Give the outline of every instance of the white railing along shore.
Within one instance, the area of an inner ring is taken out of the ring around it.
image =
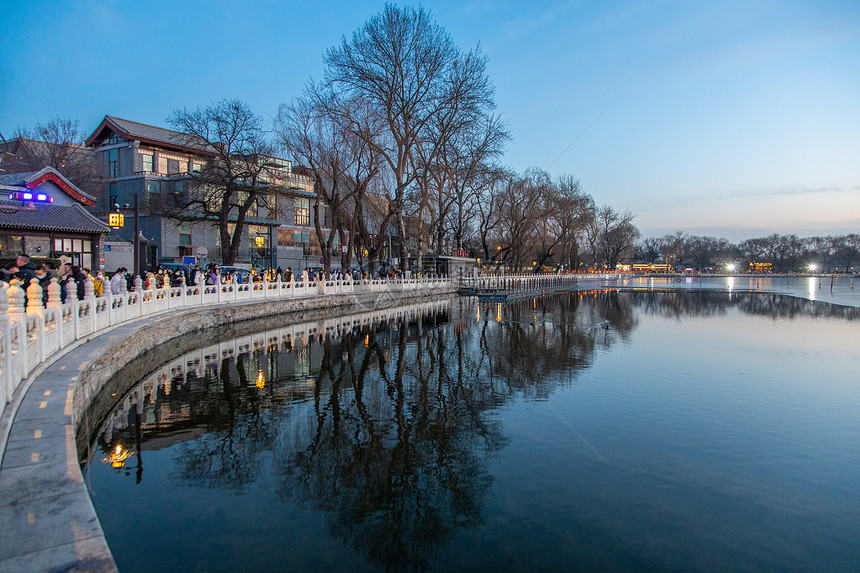
[[[134,291],[125,292],[125,279],[120,284],[122,292],[112,295],[109,282],[104,282],[104,295],[96,298],[93,281],[89,276],[84,283],[84,297],[78,301],[71,288],[67,302],[61,302],[61,286],[55,277],[49,284],[47,302],[43,307],[43,290],[37,279],[32,279],[25,292],[15,279],[10,284],[0,281],[0,412],[4,409],[19,385],[39,369],[40,365],[56,357],[66,348],[79,340],[89,338],[113,326],[168,310],[256,300],[280,300],[311,296],[346,294],[425,291],[454,285],[453,281],[446,278],[354,279],[347,275],[339,278],[282,281],[279,276],[275,282],[226,283],[183,285],[175,287],[145,289],[140,277],[136,277]],[[155,276],[150,276],[149,285],[155,285]]]
[[[549,273],[482,275],[460,279],[461,288],[478,291],[490,291],[523,292],[546,289],[559,289],[567,287],[572,287],[586,281],[591,282],[595,281],[614,280],[621,278],[620,273],[578,273],[556,274]]]

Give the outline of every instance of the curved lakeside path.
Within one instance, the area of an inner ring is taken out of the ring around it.
[[[112,348],[126,340],[132,346],[136,334],[149,327],[174,326],[178,313],[170,311],[120,325],[83,344],[74,347],[56,360],[35,379],[21,399],[19,408],[6,408],[3,424],[12,424],[0,465],[0,571],[5,573],[43,571],[115,571],[116,567],[95,512],[78,463],[73,422],[73,396],[80,374]],[[789,295],[808,300],[860,308],[860,282],[852,289],[850,277],[836,277],[831,293],[831,277],[737,277],[632,278],[602,283],[600,287],[637,290],[720,291],[756,292]],[[580,290],[595,288],[594,284],[581,284]],[[6,419],[12,413],[15,419]]]

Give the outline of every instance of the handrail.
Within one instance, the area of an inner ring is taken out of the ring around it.
[[[95,297],[92,277],[85,279],[84,298],[61,303],[61,287],[56,278],[50,280],[47,303],[42,305],[43,290],[36,278],[32,279],[25,292],[17,279],[8,284],[0,280],[0,410],[4,409],[21,383],[38,371],[43,363],[53,360],[77,340],[92,338],[105,329],[133,320],[170,310],[256,300],[287,300],[301,297],[425,290],[454,286],[454,281],[445,277],[402,280],[368,279],[355,281],[348,275],[341,278],[318,279],[285,282],[281,280],[236,284],[217,283],[212,285],[196,284],[173,287],[144,289],[142,277],[136,277],[133,291],[126,293],[124,280],[120,284],[123,291],[113,295],[107,284],[102,297]],[[148,284],[155,285],[155,277],[150,273]]]

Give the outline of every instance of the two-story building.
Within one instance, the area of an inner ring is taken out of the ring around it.
[[[192,257],[200,264],[221,261],[220,237],[216,222],[210,219],[182,221],[165,214],[165,209],[153,206],[180,206],[187,200],[191,178],[203,170],[208,161],[214,160],[215,154],[205,141],[195,142],[179,132],[111,116],[106,116],[85,142],[92,150],[105,178],[104,190],[95,209],[96,213],[103,216],[119,207],[132,207],[137,194],[140,214],[140,230],[150,245],[147,257],[150,267],[163,262],[183,262]],[[313,178],[293,172],[290,160],[266,157],[267,163],[274,164],[268,182],[272,190],[266,202],[253,208],[245,222],[238,262],[250,266],[266,267],[289,266],[296,270],[319,263],[312,258],[316,241],[311,213],[315,195]],[[127,240],[132,241],[133,230],[127,225],[118,233]],[[326,213],[319,213],[322,223]]]

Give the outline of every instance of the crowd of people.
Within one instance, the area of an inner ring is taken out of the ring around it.
[[[85,284],[88,278],[92,279],[95,297],[103,297],[107,288],[113,296],[134,289],[134,275],[124,267],[119,267],[109,279],[102,270],[94,272],[88,268],[66,263],[58,269],[48,262],[37,265],[32,262],[29,256],[21,254],[17,257],[16,262],[0,270],[0,280],[7,282],[17,279],[25,290],[31,279],[37,278],[42,289],[43,305],[48,301],[48,287],[53,278],[57,278],[60,288],[61,302],[65,303],[73,297],[80,301],[85,295]],[[215,285],[220,280],[220,284],[240,284],[246,282],[275,282],[279,279],[284,282],[314,281],[322,270],[310,269],[294,274],[290,266],[282,271],[281,267],[247,271],[234,267],[224,269],[213,262],[205,267],[193,265],[187,269],[170,269],[160,265],[154,272],[142,277],[144,288],[164,288],[195,284]],[[404,275],[398,270],[378,271],[371,273],[354,269],[349,275],[353,280],[368,279],[399,279]],[[332,280],[344,279],[347,273],[337,269],[329,275]]]

